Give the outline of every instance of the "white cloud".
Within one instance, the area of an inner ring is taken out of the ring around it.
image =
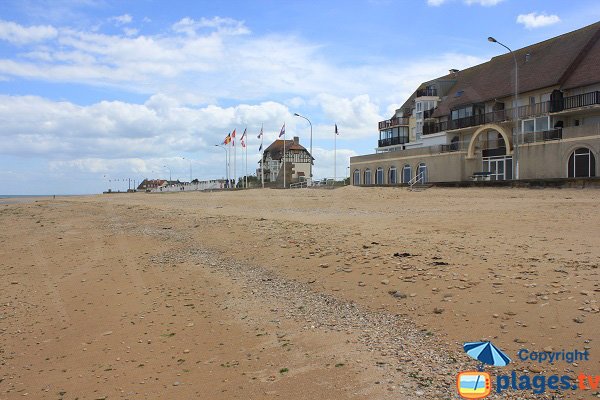
[[[555,24],[561,21],[557,15],[553,15],[539,14],[535,12],[531,12],[533,13],[519,15],[516,20],[517,23],[522,24],[528,29],[533,29],[551,25]]]
[[[0,153],[7,155],[37,155],[49,158],[78,159],[149,158],[187,152],[202,152],[223,140],[226,133],[236,127],[240,130],[247,126],[250,133],[257,132],[264,123],[266,140],[273,140],[283,121],[291,121],[290,128],[295,129],[294,119],[285,105],[274,102],[265,102],[255,105],[241,104],[237,106],[224,108],[213,105],[201,108],[182,107],[176,100],[164,95],[155,95],[144,104],[133,104],[116,101],[104,101],[87,106],[79,106],[69,102],[57,102],[34,96],[0,96],[0,120],[4,121],[0,129],[0,139],[3,143]]]
[[[427,4],[430,6],[432,6],[436,7],[441,5],[445,3],[448,0],[427,0]]]
[[[334,156],[334,150],[318,147],[313,149],[314,157],[320,161],[316,164],[313,173],[314,177],[327,178],[333,178],[335,173],[337,179],[340,180],[348,176],[349,158],[359,155],[355,151],[348,149],[338,148]],[[335,170],[334,167],[334,159],[335,161]]]
[[[316,101],[322,109],[327,119],[332,121],[332,125],[315,130],[323,133],[317,135],[326,138],[332,138],[333,124],[337,123],[340,133],[346,138],[372,137],[377,126],[377,122],[384,119],[379,113],[379,106],[371,101],[369,95],[360,95],[353,98],[341,98],[328,94],[321,94],[317,96]]]
[[[465,4],[470,5],[476,4],[481,6],[488,7],[495,6],[505,0],[464,0]]]
[[[117,25],[123,25],[130,24],[133,20],[133,18],[128,14],[112,17],[109,20],[113,22]]]
[[[127,27],[123,29],[124,34],[127,36],[134,36],[138,34],[139,32],[139,30],[135,28],[127,28]]]
[[[55,38],[57,35],[57,30],[51,26],[35,26],[25,27],[13,22],[0,20],[0,40],[4,40],[14,44],[21,45],[32,43],[40,42]]]
[[[172,28],[175,32],[184,33],[190,36],[195,36],[201,29],[206,28],[213,29],[220,33],[230,35],[242,35],[250,33],[249,29],[245,26],[243,21],[239,21],[231,18],[223,18],[218,16],[211,19],[203,18],[197,20],[187,17],[183,18],[172,26]]]

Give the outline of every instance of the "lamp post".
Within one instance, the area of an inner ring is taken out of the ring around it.
[[[519,147],[518,143],[519,119],[518,90],[518,65],[516,57],[513,51],[509,47],[498,41],[492,37],[488,37],[488,42],[496,43],[507,49],[511,54],[513,58],[515,66],[515,82],[514,86],[515,92],[514,96],[515,98],[515,106],[514,104],[515,111],[514,118],[515,122],[515,126],[513,136],[513,147],[515,159],[514,175],[514,179],[519,179]]]
[[[304,119],[307,120],[310,126],[310,158],[311,156],[310,164],[310,171],[311,185],[312,183],[312,176],[313,178],[312,169],[313,162],[312,158],[313,156],[312,149],[312,125],[311,121],[307,118],[297,113],[293,113],[295,114],[293,115]]]
[[[227,186],[229,186],[229,169],[228,167],[229,165],[227,157],[228,157],[228,152],[226,147],[222,145],[216,144],[215,143],[215,147],[219,147],[223,149],[225,152],[226,175],[227,182]]]
[[[182,157],[182,159],[187,160],[189,161],[190,171],[190,185],[192,181],[192,163],[191,159],[187,159],[184,157]]]
[[[168,169],[169,171],[169,185],[171,181],[171,177],[172,175],[170,167],[166,165],[163,166],[163,167]]]

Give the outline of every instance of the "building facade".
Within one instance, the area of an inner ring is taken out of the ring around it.
[[[257,177],[261,177],[261,168],[264,164],[264,178],[265,182],[283,182],[284,161],[285,165],[286,180],[287,184],[308,179],[310,176],[311,166],[313,159],[307,149],[300,145],[299,141],[299,137],[293,137],[293,140],[285,140],[285,147],[284,140],[276,140],[264,150],[262,162],[259,160],[259,167],[257,170]]]
[[[541,179],[600,176],[600,22],[575,31],[493,58],[487,62],[461,71],[453,69],[447,75],[423,83],[390,119],[379,122],[379,141],[374,153],[350,158],[351,181],[353,185],[399,184],[412,182],[454,182],[478,179],[492,180]]]

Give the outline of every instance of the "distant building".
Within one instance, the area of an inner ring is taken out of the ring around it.
[[[145,179],[137,188],[138,191],[155,192],[169,192],[192,191],[215,190],[227,188],[227,181],[223,179],[200,181],[195,178],[192,182],[170,181],[157,179],[153,180],[149,180]]]
[[[286,182],[291,183],[296,182],[310,178],[311,164],[314,160],[306,148],[299,144],[299,137],[294,137],[293,140],[285,140],[285,156]],[[259,160],[259,167],[257,170],[257,177],[261,178],[261,166],[264,165],[264,176],[265,182],[283,182],[284,150],[284,140],[277,139],[264,150],[262,164]]]
[[[600,22],[578,30],[493,58],[487,62],[461,71],[453,69],[447,75],[422,83],[390,119],[379,122],[379,139],[374,153],[350,158],[353,185],[392,184],[406,183],[412,180],[439,182],[463,181],[482,178],[488,180],[539,179],[600,176]],[[518,103],[515,103],[515,57],[518,68]]]
[[[144,191],[156,189],[167,186],[169,182],[167,180],[155,179],[144,179],[137,188],[138,191]]]

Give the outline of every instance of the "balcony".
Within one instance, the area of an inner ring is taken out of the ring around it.
[[[433,88],[429,88],[427,89],[418,89],[416,93],[416,96],[417,98],[422,97],[437,97],[437,89]]]
[[[409,124],[409,118],[403,117],[396,117],[391,119],[382,121],[379,122],[379,130],[387,129],[388,128],[399,126],[408,126]]]
[[[542,142],[553,140],[558,140],[562,139],[562,129],[553,129],[551,130],[547,130],[539,132],[529,132],[523,133],[519,135],[519,144],[527,143],[531,143]]]
[[[424,119],[428,119],[432,118],[433,112],[434,114],[435,109],[428,109],[430,110],[425,110],[423,114]]]
[[[562,99],[562,109],[560,102],[553,102],[553,112],[555,112],[577,108],[591,106],[600,104],[600,91],[596,91],[578,95],[566,97]]]
[[[600,105],[600,90],[579,95],[571,96],[555,101],[547,101],[518,107],[518,110],[512,109],[500,110],[437,123],[431,122],[425,122],[423,126],[423,135],[427,135],[450,130],[462,129],[486,124],[508,122],[514,121],[516,113],[520,120],[579,108]],[[431,109],[424,112],[424,118],[430,118],[429,111],[433,112]]]
[[[402,144],[408,143],[410,141],[409,140],[408,136],[402,136],[398,137],[395,137],[383,139],[378,140],[378,147],[384,147]]]

